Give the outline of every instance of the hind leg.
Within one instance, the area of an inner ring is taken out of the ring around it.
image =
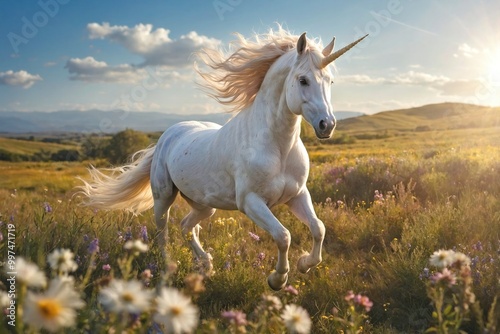
[[[162,194],[159,196],[154,198],[154,213],[157,230],[158,235],[157,236],[158,243],[165,256],[166,254],[166,248],[168,236],[168,225],[169,211],[171,206],[175,199],[177,191],[173,191],[175,192],[169,196]]]
[[[206,273],[210,273],[213,269],[212,260],[212,256],[204,250],[200,243],[199,238],[199,230],[202,228],[197,224],[202,220],[211,217],[215,213],[215,209],[198,205],[189,201],[188,202],[192,208],[188,215],[181,220],[181,225],[182,233],[184,237],[189,243],[192,249],[195,256],[201,261],[203,266]]]

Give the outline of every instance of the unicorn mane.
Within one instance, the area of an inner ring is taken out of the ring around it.
[[[279,25],[276,31],[271,29],[265,34],[257,34],[251,39],[247,39],[243,35],[236,33],[237,40],[232,42],[231,47],[236,50],[226,57],[225,52],[219,49],[205,49],[198,53],[198,57],[212,70],[208,72],[203,72],[197,68],[196,69],[205,82],[200,84],[208,94],[220,103],[230,107],[230,111],[240,111],[248,107],[252,104],[268,70],[277,59],[295,47],[299,36],[292,34]],[[308,49],[321,50],[320,42],[308,41]]]

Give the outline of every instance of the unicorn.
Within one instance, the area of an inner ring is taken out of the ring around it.
[[[156,145],[137,152],[129,164],[111,169],[112,174],[106,174],[93,167],[89,169],[91,180],[80,186],[85,205],[108,210],[125,210],[138,214],[153,207],[159,244],[165,252],[168,235],[168,218],[171,205],[179,194],[188,202],[191,211],[181,220],[181,230],[196,256],[208,271],[212,270],[212,256],[203,249],[199,240],[201,221],[212,216],[216,210],[239,210],[271,235],[277,246],[278,254],[275,270],[268,276],[268,285],[275,290],[281,290],[287,283],[289,268],[288,252],[291,240],[290,233],[273,214],[271,208],[284,203],[296,217],[308,226],[312,236],[312,250],[298,258],[297,268],[299,272],[306,273],[322,261],[322,245],[325,234],[325,225],[316,215],[306,183],[309,171],[309,157],[300,135],[302,117],[311,125],[319,139],[330,138],[336,125],[331,103],[331,87],[333,80],[330,64],[362,40],[365,36],[333,53],[335,38],[323,49],[321,43],[306,38],[306,32],[298,37],[280,27],[249,40],[238,33],[233,52],[228,57],[220,50],[211,49],[200,52],[199,57],[207,65],[205,72],[197,68],[198,72],[204,80],[203,86],[212,97],[233,111],[233,117],[222,126],[214,123],[189,121],[173,125],[162,134]]]

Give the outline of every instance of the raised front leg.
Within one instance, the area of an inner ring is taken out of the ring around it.
[[[311,268],[318,265],[322,260],[321,252],[322,250],[322,245],[325,234],[325,227],[322,221],[318,219],[314,210],[309,192],[305,187],[298,195],[287,203],[291,211],[297,218],[308,226],[311,232],[313,239],[313,245],[311,253],[302,255],[298,260],[297,267],[300,272],[305,273]]]
[[[251,193],[246,195],[244,199],[243,204],[240,208],[252,221],[265,230],[270,233],[277,245],[278,249],[278,260],[276,266],[276,270],[269,275],[268,279],[268,283],[271,288],[275,290],[280,290],[286,285],[289,270],[288,253],[291,239],[289,231],[286,229],[272,213],[263,200],[255,194]]]

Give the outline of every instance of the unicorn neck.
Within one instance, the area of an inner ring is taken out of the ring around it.
[[[294,115],[289,109],[286,103],[285,92],[285,82],[290,70],[290,66],[282,65],[291,63],[283,59],[279,59],[276,63],[272,65],[267,74],[254,101],[253,105],[247,111],[250,117],[253,117],[259,123],[262,129],[269,129],[273,136],[272,140],[275,142],[279,141],[288,144],[294,142],[300,138],[300,128],[301,116]],[[281,57],[282,58],[290,55],[287,54]]]

